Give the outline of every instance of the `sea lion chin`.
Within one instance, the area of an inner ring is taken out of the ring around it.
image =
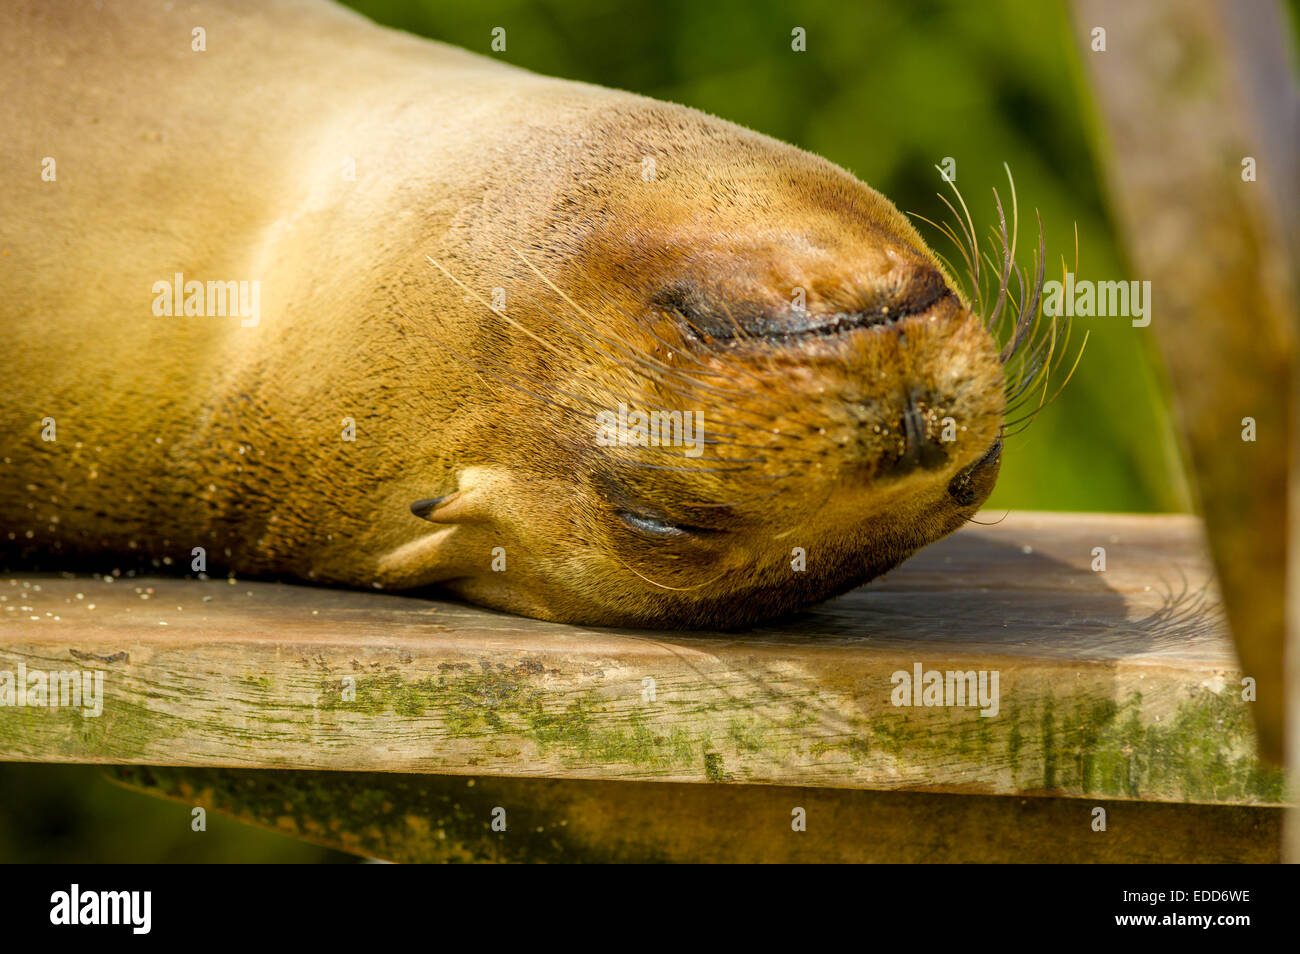
[[[328,6],[294,3],[204,8],[207,25],[223,27],[224,59],[178,61],[153,49],[177,27],[159,10],[124,25],[110,64],[37,17],[9,14],[23,119],[13,155],[58,155],[80,175],[63,193],[20,183],[0,220],[0,241],[18,251],[0,305],[14,348],[12,377],[0,387],[1,420],[57,418],[74,441],[42,442],[36,426],[9,433],[0,514],[27,559],[189,556],[198,547],[230,571],[386,589],[440,586],[484,606],[556,621],[660,627],[733,627],[785,614],[870,580],[967,521],[991,491],[1000,460],[1006,387],[1001,354],[984,320],[908,221],[879,193],[821,158],[687,108],[533,74],[379,28]],[[160,320],[146,313],[151,282],[207,269],[207,277],[262,280],[262,317],[258,323]],[[51,257],[1,230],[36,219],[51,249],[76,237],[94,255]],[[71,75],[98,106],[95,142],[77,138]],[[199,99],[232,136],[215,141],[186,109]],[[140,146],[136,113],[167,126],[167,139]],[[131,185],[131,157],[147,147],[154,179]],[[21,49],[62,50],[68,72],[47,76],[56,57],[22,60]],[[379,173],[340,179],[338,157]],[[306,65],[330,62],[328,97]],[[191,231],[159,230],[185,210]]]

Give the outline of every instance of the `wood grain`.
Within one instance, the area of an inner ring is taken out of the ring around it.
[[[97,719],[68,708],[0,707],[0,759],[764,784],[1273,805],[1283,802],[1281,773],[1256,762],[1249,710],[1211,577],[1199,523],[1190,517],[1014,513],[994,526],[972,526],[925,550],[886,578],[790,620],[741,633],[661,632],[581,628],[512,617],[436,599],[243,581],[40,576],[0,578],[0,670],[93,668],[105,672],[103,713]],[[997,716],[983,717],[972,707],[904,707],[891,705],[892,673],[924,669],[997,670],[1001,689]],[[1106,571],[1091,570],[1097,546],[1106,550]]]
[[[1298,284],[1295,248],[1300,172],[1300,98],[1292,69],[1287,18],[1281,3],[1216,0],[1074,0],[1074,19],[1081,60],[1088,75],[1104,144],[1100,153],[1116,218],[1133,265],[1131,278],[1150,282],[1153,300],[1150,329],[1133,329],[1136,347],[1151,333],[1168,371],[1184,445],[1211,538],[1214,560],[1240,657],[1259,677],[1259,699],[1254,710],[1264,754],[1279,762],[1284,751],[1286,695],[1283,674],[1287,493]],[[1107,50],[1092,50],[1092,30],[1107,30]],[[1243,181],[1243,159],[1257,162],[1255,181]],[[1247,419],[1255,423],[1255,439],[1242,440]]]

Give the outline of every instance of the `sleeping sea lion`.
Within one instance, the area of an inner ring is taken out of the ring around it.
[[[0,526],[10,560],[47,567],[123,559],[384,589],[438,585],[484,606],[551,620],[660,627],[732,627],[783,614],[862,584],[963,524],[988,496],[998,471],[1011,361],[1035,312],[1034,279],[1008,305],[1009,250],[992,300],[971,299],[906,218],[883,196],[826,160],[686,107],[534,73],[384,28],[331,3],[291,0],[145,5],[19,2],[0,10],[0,169],[0,323],[7,353],[0,393]],[[1003,347],[991,329],[1011,315]]]

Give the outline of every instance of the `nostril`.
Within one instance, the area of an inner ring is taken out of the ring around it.
[[[992,489],[999,471],[1002,446],[1001,438],[995,440],[983,456],[959,472],[949,483],[948,494],[959,506],[968,507],[976,504],[987,498]]]
[[[902,422],[902,426],[906,444],[906,451],[897,468],[904,471],[919,467],[926,470],[934,470],[942,467],[948,462],[948,453],[943,444],[932,439],[927,429],[925,417],[918,402],[918,395],[914,393],[909,396]]]

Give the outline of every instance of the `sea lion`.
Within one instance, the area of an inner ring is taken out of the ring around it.
[[[734,627],[782,614],[864,583],[963,524],[990,493],[1000,461],[1007,360],[984,319],[907,219],[881,195],[824,159],[688,108],[534,73],[377,26],[342,7],[303,0],[153,5],[8,3],[0,14],[4,190],[0,202],[0,312],[7,355],[0,390],[0,526],[15,559],[48,564],[135,556],[171,565],[379,588],[442,586],[474,603],[549,620],[662,627]]]

